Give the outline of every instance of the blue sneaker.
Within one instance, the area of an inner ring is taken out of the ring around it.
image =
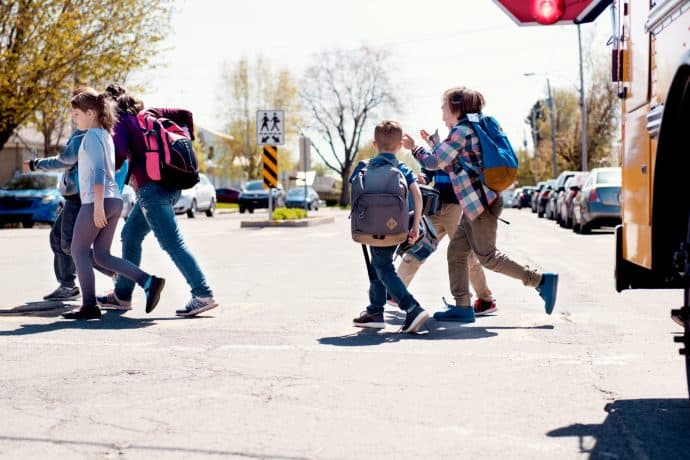
[[[438,321],[459,322],[464,322],[468,323],[475,322],[475,312],[473,306],[456,306],[447,303],[446,299],[443,296],[442,299],[446,307],[445,311],[438,312],[434,313],[433,318]]]
[[[552,314],[556,301],[557,295],[558,279],[559,275],[555,273],[543,273],[541,283],[536,289],[541,297],[545,302],[545,311],[548,315]]]

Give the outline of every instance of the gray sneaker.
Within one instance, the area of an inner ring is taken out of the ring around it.
[[[182,309],[176,310],[176,315],[184,317],[190,317],[217,307],[219,306],[212,297],[198,297],[194,296],[186,306]]]
[[[60,286],[49,294],[44,296],[44,300],[53,301],[61,301],[76,300],[80,298],[80,291],[78,287],[66,287]]]
[[[118,310],[127,311],[132,309],[131,301],[119,299],[116,295],[114,291],[113,291],[103,296],[97,296],[96,300],[99,306],[103,309]]]

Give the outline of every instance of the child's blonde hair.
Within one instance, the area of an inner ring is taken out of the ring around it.
[[[99,123],[102,127],[112,134],[113,129],[118,120],[115,103],[105,93],[99,94],[93,88],[85,87],[76,90],[70,102],[72,107],[83,111],[92,110],[96,112]]]
[[[399,150],[403,135],[403,131],[399,122],[392,120],[384,120],[376,125],[374,136],[375,140],[380,151],[395,152]]]
[[[480,92],[464,87],[454,87],[445,91],[443,95],[443,101],[448,103],[450,110],[453,114],[457,114],[458,119],[469,113],[476,113],[481,112],[485,104],[484,96]]]

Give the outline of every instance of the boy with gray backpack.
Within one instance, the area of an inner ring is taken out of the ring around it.
[[[353,322],[353,326],[374,329],[383,329],[385,325],[383,314],[387,291],[407,315],[400,332],[416,333],[429,316],[409,292],[396,273],[393,263],[393,257],[398,245],[406,241],[413,244],[418,239],[422,208],[422,196],[413,171],[406,165],[398,161],[396,155],[401,148],[403,130],[397,121],[385,120],[376,125],[374,146],[379,153],[367,163],[361,162],[350,177],[352,210],[351,217],[352,240],[362,244],[370,280],[369,305]],[[414,209],[413,226],[409,226],[408,192],[412,197]]]

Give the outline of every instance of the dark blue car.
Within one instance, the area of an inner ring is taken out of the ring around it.
[[[6,186],[0,188],[0,223],[22,223],[23,227],[30,228],[37,222],[53,223],[64,204],[64,200],[58,189],[60,174],[54,173],[26,173],[15,176]]]
[[[306,200],[305,197],[305,187],[299,186],[288,190],[286,197],[286,207],[291,208],[298,208],[312,210],[318,210],[319,204],[319,194],[311,187],[306,187]]]

